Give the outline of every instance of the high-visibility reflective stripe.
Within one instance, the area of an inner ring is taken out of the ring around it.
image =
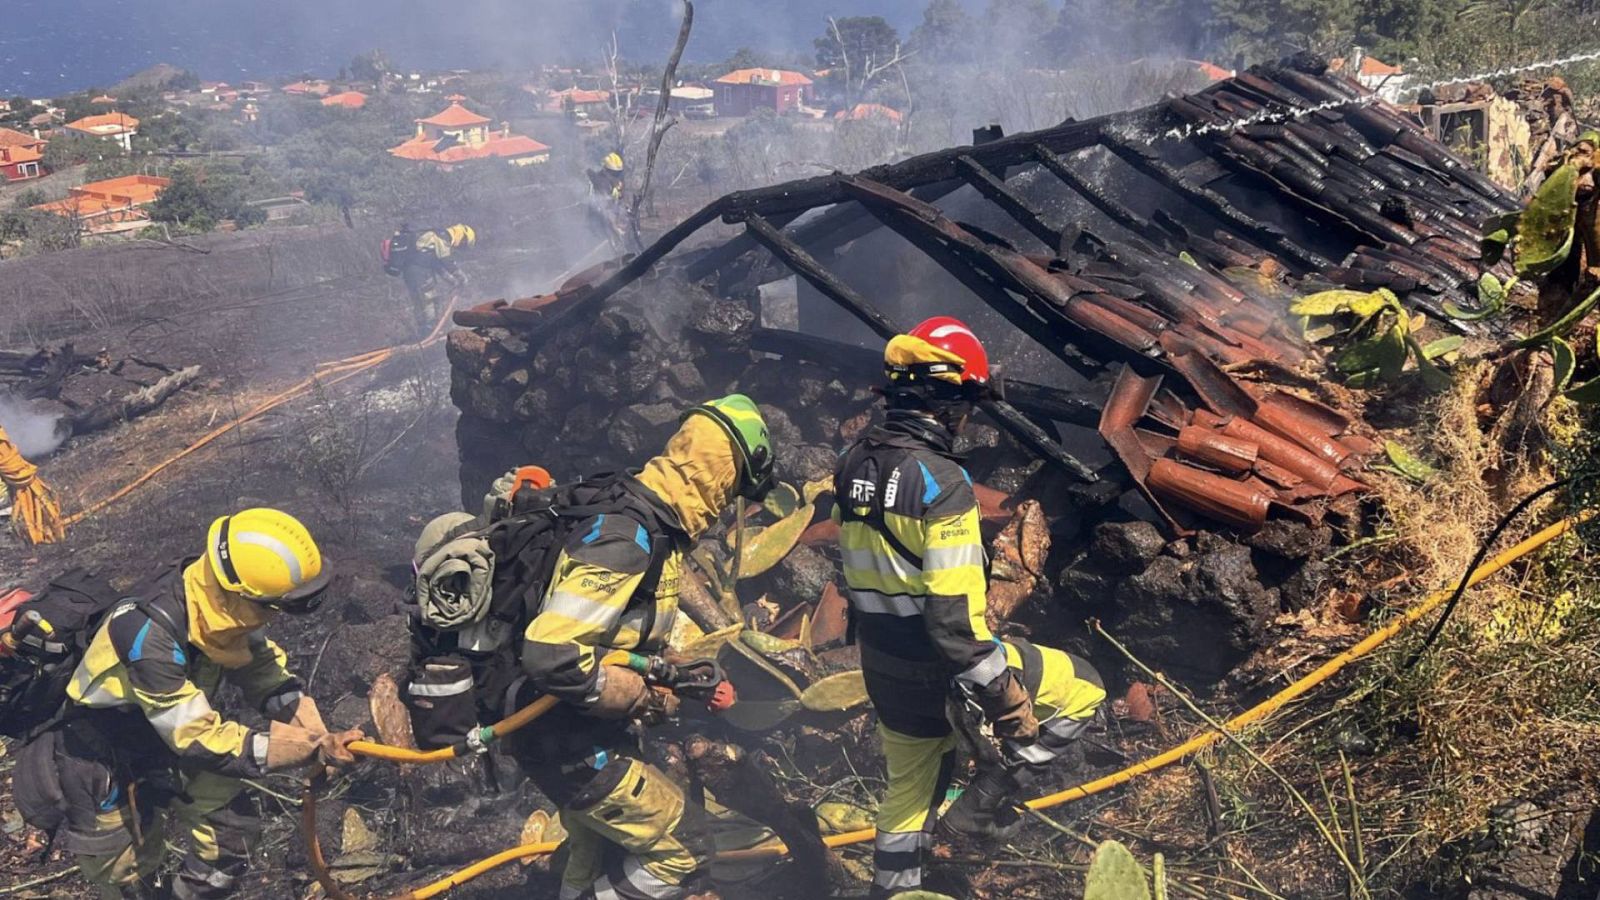
[[[165,741],[171,744],[173,737],[182,726],[196,721],[213,713],[213,708],[204,694],[196,693],[179,705],[165,709],[153,715],[148,716],[148,720]]]
[[[1010,748],[1015,757],[1030,765],[1041,765],[1051,762],[1059,755],[1059,751],[1042,746],[1038,743],[1015,746]]]
[[[919,887],[922,881],[922,869],[920,865],[913,868],[901,870],[879,870],[874,876],[874,884],[880,887],[891,890],[902,889],[913,889]]]
[[[598,666],[594,683],[590,691],[586,695],[584,699],[585,705],[592,705],[599,702],[601,696],[604,690],[606,679],[606,666]]]
[[[459,695],[469,692],[473,686],[473,682],[470,676],[450,683],[425,683],[412,681],[407,690],[410,695],[420,697],[442,697]]]
[[[623,876],[629,886],[655,900],[669,900],[681,893],[681,888],[662,879],[652,873],[635,857],[629,856],[623,861]]]
[[[265,702],[263,710],[265,715],[271,718],[298,705],[302,697],[302,692],[295,690],[273,696]]]
[[[558,894],[558,900],[578,900],[582,895],[585,889],[563,883]]]
[[[919,577],[921,571],[913,564],[903,558],[885,543],[881,548],[853,548],[840,545],[843,569],[878,572],[889,574],[900,580],[912,581]]]
[[[1006,656],[1003,647],[997,644],[991,652],[981,660],[956,676],[956,680],[978,687],[986,686],[1005,673],[1007,666]]]
[[[258,767],[265,769],[267,765],[269,739],[269,735],[265,733],[257,733],[251,736],[250,755]]]
[[[291,549],[279,539],[265,533],[248,531],[233,532],[229,540],[234,543],[261,547],[274,553],[285,565],[290,577],[290,583],[298,586],[304,580],[300,561]]]
[[[984,561],[982,548],[976,544],[969,543],[956,546],[927,548],[923,551],[924,563],[923,570],[927,572],[937,570],[951,569],[966,566],[982,566]]]
[[[620,896],[608,878],[603,876],[594,883],[594,891],[596,900],[621,900]]]
[[[930,836],[924,831],[896,833],[879,831],[874,838],[874,845],[876,850],[886,852],[915,852],[922,849],[930,843]]]
[[[557,591],[546,602],[540,613],[552,613],[583,624],[604,628],[610,626],[619,619],[622,609],[591,598],[564,591]]]
[[[862,613],[891,615],[899,617],[909,617],[921,615],[927,598],[900,594],[884,594],[880,592],[850,588],[847,592],[848,598],[853,606]]]
[[[1069,742],[1077,739],[1079,735],[1089,727],[1091,718],[1077,719],[1071,719],[1064,717],[1058,717],[1041,724],[1041,733],[1061,742]]]

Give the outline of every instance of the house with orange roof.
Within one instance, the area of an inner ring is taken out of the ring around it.
[[[170,183],[170,179],[144,175],[133,175],[103,181],[88,183],[70,190],[65,199],[35,206],[35,210],[57,214],[80,222],[84,232],[93,233],[121,230],[130,223],[140,223],[148,220],[148,209]]]
[[[338,107],[349,109],[359,109],[365,106],[368,96],[361,92],[352,90],[331,95],[320,100],[323,106]]]
[[[114,112],[89,116],[67,123],[64,127],[70,133],[110,140],[118,144],[126,151],[131,151],[131,139],[137,135],[140,120],[124,113]]]
[[[859,103],[848,110],[840,110],[834,114],[835,121],[877,121],[898,124],[903,118],[899,111],[884,105],[873,103]]]
[[[549,161],[550,147],[532,138],[511,132],[509,123],[502,123],[500,129],[490,129],[491,119],[469,110],[459,101],[452,101],[449,107],[430,117],[416,120],[417,130],[412,138],[390,150],[391,155],[404,159],[431,163],[446,169],[478,160],[497,159],[516,165],[540,164]]]
[[[102,93],[102,95],[92,98],[90,102],[95,105],[113,105],[117,103],[117,98]]]
[[[323,80],[312,80],[310,81],[299,81],[284,85],[281,91],[286,94],[298,96],[309,96],[324,97],[332,92],[331,84]]]
[[[45,174],[42,164],[43,150],[48,142],[43,139],[10,129],[0,128],[0,180],[8,182],[32,179]]]
[[[543,91],[542,110],[552,113],[562,113],[581,118],[602,114],[610,110],[612,94],[607,90],[586,90],[574,86],[560,91]]]
[[[813,80],[803,73],[785,70],[748,68],[736,70],[719,77],[712,85],[716,97],[715,106],[720,115],[746,116],[758,109],[769,109],[780,114],[796,111],[811,102],[814,91]]]
[[[1409,79],[1402,66],[1392,65],[1360,52],[1359,47],[1353,58],[1337,57],[1329,60],[1328,70],[1350,76],[1361,85],[1379,94],[1381,98],[1391,103],[1399,101],[1401,93]]]

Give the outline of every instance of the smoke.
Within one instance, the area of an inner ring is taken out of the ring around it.
[[[6,394],[0,394],[0,424],[25,458],[35,461],[54,452],[69,436],[61,415],[43,412],[33,407],[29,401]]]

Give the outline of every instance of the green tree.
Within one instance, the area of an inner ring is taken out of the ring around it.
[[[902,62],[901,43],[896,29],[880,16],[831,19],[825,33],[813,41],[818,68],[830,70],[829,81],[841,88],[845,107],[853,105],[875,81],[892,71]]]
[[[739,47],[723,66],[723,71],[729,71],[741,69],[762,67],[764,61],[755,51],[748,47]]]
[[[1240,56],[1246,62],[1256,62],[1306,50],[1327,54],[1346,51],[1352,43],[1363,0],[1212,0],[1212,21],[1218,32],[1218,49],[1227,61]]]
[[[44,150],[43,161],[46,167],[54,171],[73,166],[122,157],[128,154],[114,141],[83,135],[69,133],[56,136],[49,141]]]
[[[374,49],[353,57],[348,67],[350,76],[356,80],[377,83],[381,83],[387,74],[392,71],[390,62],[384,51],[380,49]]]
[[[911,52],[916,54],[918,63],[926,65],[962,63],[972,60],[976,35],[975,23],[958,0],[932,0],[924,11],[922,22],[911,32],[908,43]]]

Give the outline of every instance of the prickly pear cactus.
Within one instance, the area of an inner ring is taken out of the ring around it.
[[[1117,841],[1106,841],[1099,846],[1093,856],[1087,876],[1084,900],[1150,900],[1150,893],[1144,871],[1130,851]]]

